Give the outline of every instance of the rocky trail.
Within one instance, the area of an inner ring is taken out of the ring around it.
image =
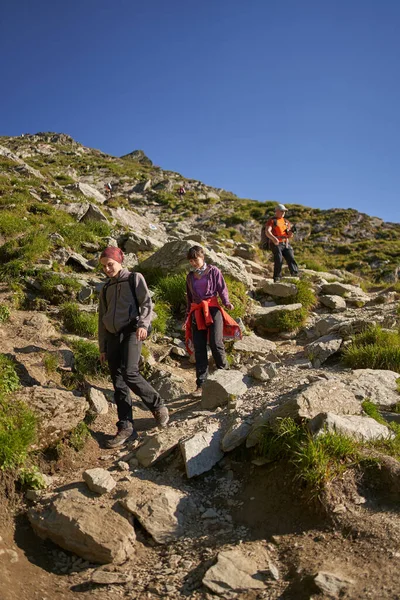
[[[280,408],[293,415],[293,390],[315,388],[316,397],[309,396],[303,408],[311,419],[314,411],[321,412],[332,387],[347,398],[348,390],[370,386],[364,396],[397,394],[384,371],[374,374],[383,378],[379,387],[365,373],[359,374],[360,383],[334,359],[327,357],[326,336],[348,335],[363,323],[377,320],[385,325],[393,318],[396,304],[390,302],[332,313],[323,308],[313,314],[306,330],[296,336],[272,335],[268,341],[253,334],[237,343],[236,368],[225,373],[227,380],[211,374],[210,390],[205,389],[202,400],[191,398],[194,371],[187,358],[171,354],[172,346],[164,343],[164,360],[154,381],[162,389],[171,413],[170,425],[164,430],[156,429],[152,418],[137,401],[135,408],[136,426],[140,434],[139,444],[112,451],[103,448],[106,438],[115,432],[116,407],[108,401],[90,426],[91,437],[82,452],[69,451],[57,461],[42,458],[42,470],[48,474],[48,489],[27,494],[26,507],[13,520],[11,514],[4,514],[1,521],[0,574],[2,600],[30,597],[34,600],[85,598],[213,598],[215,594],[228,598],[399,598],[399,519],[397,509],[399,467],[392,464],[364,479],[351,469],[331,484],[324,505],[309,500],[287,464],[279,462],[262,464],[251,447],[257,421]],[[15,312],[10,322],[2,326],[3,352],[12,353],[22,370],[23,394],[42,387],[60,393],[57,385],[46,376],[38,353],[51,351],[58,337],[58,350],[64,350],[68,366],[68,347],[62,348],[60,335],[44,313]],[[103,379],[93,386],[110,400],[110,384]],[[306,346],[319,340],[312,353],[313,367]],[[67,417],[78,422],[83,416],[78,412]],[[245,374],[258,372],[262,382]],[[297,410],[302,406],[297,393]],[[222,397],[228,393],[228,404]]]

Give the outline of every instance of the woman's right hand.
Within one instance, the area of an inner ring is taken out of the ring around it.
[[[100,354],[100,362],[103,367],[105,365],[107,360],[107,356],[105,352],[101,353]]]

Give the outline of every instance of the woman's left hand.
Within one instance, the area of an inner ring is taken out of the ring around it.
[[[136,336],[138,341],[144,341],[147,337],[147,329],[142,327],[139,327],[136,332]]]
[[[228,303],[225,305],[228,310],[232,310],[234,309],[234,305],[230,304],[232,303]]]

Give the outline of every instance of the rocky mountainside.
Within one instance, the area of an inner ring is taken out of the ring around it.
[[[257,247],[259,228],[271,204],[246,200],[154,166],[141,150],[117,159],[85,147],[63,134],[44,133],[0,140],[0,590],[1,600],[15,600],[29,596],[33,600],[86,598],[143,600],[160,598],[210,600],[218,597],[243,600],[397,598],[399,589],[400,357],[400,316],[396,249],[398,226],[351,211],[319,211],[291,204],[291,217],[300,229],[295,249],[303,264],[300,276],[273,283],[270,260]],[[108,371],[100,366],[96,337],[98,297],[105,280],[98,268],[99,251],[107,244],[122,246],[128,267],[143,271],[154,295],[156,318],[142,353],[141,370],[164,398],[172,415],[168,428],[158,429],[151,414],[134,398],[134,416],[139,439],[120,449],[106,450],[105,443],[115,432],[116,412]],[[230,370],[212,370],[199,398],[191,396],[195,386],[194,367],[182,340],[188,248],[195,242],[205,244],[207,260],[222,268],[244,337],[226,344]],[[182,199],[176,192],[183,183],[187,191]],[[370,286],[384,277],[391,283]]]
[[[204,235],[209,245],[231,254],[253,259],[258,251],[246,245],[258,243],[260,226],[266,213],[271,215],[273,203],[241,199],[222,189],[217,189],[158,167],[141,151],[135,151],[118,159],[83,146],[64,134],[40,133],[12,138],[0,138],[0,240],[6,241],[11,233],[28,235],[40,227],[44,233],[55,234],[70,228],[66,241],[89,259],[91,248],[87,246],[95,236],[95,231],[85,233],[87,240],[71,226],[72,219],[62,218],[59,211],[88,220],[95,219],[112,226],[117,225],[120,241],[124,228],[131,229],[138,213],[142,218],[137,225],[150,237],[162,242],[170,235],[184,236],[194,231]],[[400,224],[388,223],[352,209],[318,210],[295,204],[288,204],[290,220],[297,225],[296,254],[306,267],[318,270],[345,269],[356,275],[361,275],[372,281],[397,282],[400,251]],[[42,259],[57,243],[52,240],[47,246],[43,242],[36,252]],[[91,202],[95,207],[85,216],[79,213],[78,205]],[[32,248],[28,255],[22,254],[25,263],[37,259]],[[177,190],[183,183],[187,191],[183,198],[178,197]],[[106,197],[104,185],[112,183],[112,195]],[[0,264],[9,260],[10,254],[3,251]],[[150,248],[143,243],[138,251],[144,252]],[[105,224],[100,231],[106,232]],[[133,217],[128,211],[135,211]]]

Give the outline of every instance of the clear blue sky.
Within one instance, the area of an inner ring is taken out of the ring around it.
[[[0,98],[0,135],[18,135],[24,132],[55,131],[68,133],[80,142],[117,156],[142,148],[157,165],[235,192],[241,197],[299,203],[321,208],[350,207],[393,221],[400,221],[400,78],[400,0],[77,0],[61,1],[3,0],[0,18],[1,93]]]

